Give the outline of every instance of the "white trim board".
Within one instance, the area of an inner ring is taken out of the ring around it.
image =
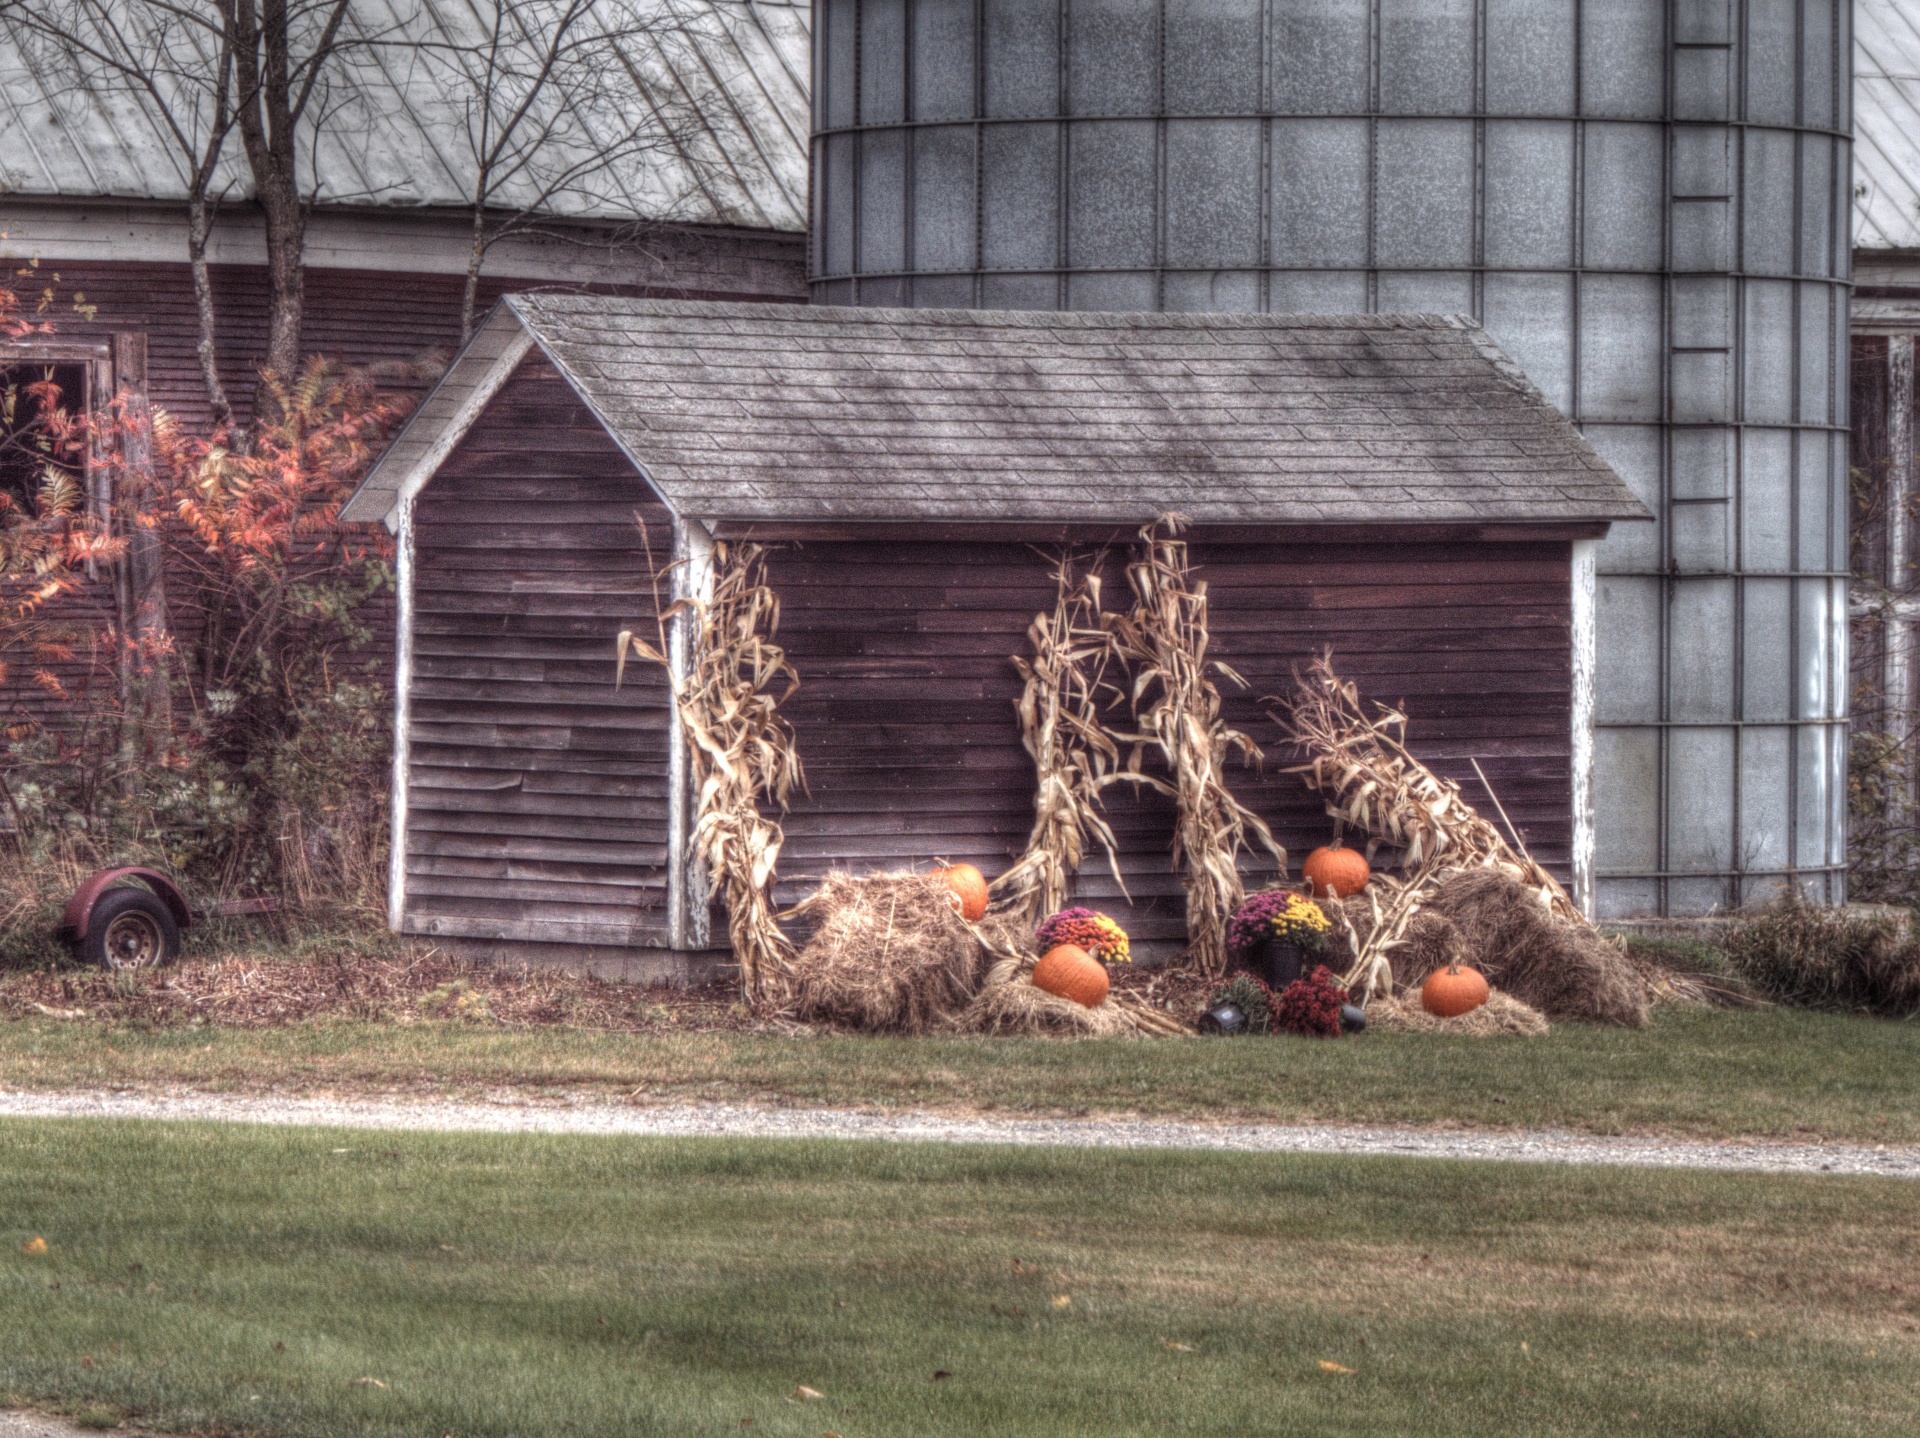
[[[532,336],[509,309],[502,307],[484,324],[363,480],[342,510],[342,518],[352,522],[383,522],[397,534],[399,505],[417,495],[534,346]]]
[[[490,246],[481,274],[487,278],[558,284],[605,284],[738,290],[773,299],[804,294],[799,274],[803,232],[661,222],[636,233],[626,221],[546,219],[536,233],[507,235]],[[99,200],[44,200],[7,196],[0,225],[0,259],[15,261],[145,263],[187,263],[187,221],[184,207]],[[322,208],[311,215],[301,257],[306,268],[465,276],[472,254],[471,219],[463,215],[416,211],[330,211]],[[265,265],[265,224],[248,207],[223,209],[209,237],[208,260],[215,265]],[[765,265],[732,263],[710,252],[716,243],[761,258]]]
[[[1597,646],[1597,540],[1578,540],[1571,543],[1571,702],[1572,898],[1577,908],[1590,919],[1595,916],[1596,819],[1594,800],[1595,728]]]
[[[407,498],[397,506],[395,672],[393,758],[390,800],[389,929],[401,933],[406,900],[408,795],[410,759],[410,709],[413,657],[413,584],[415,556],[412,498]]]

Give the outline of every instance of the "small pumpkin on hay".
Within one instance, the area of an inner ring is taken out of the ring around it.
[[[1129,938],[1113,919],[1089,909],[1076,907],[1058,911],[1037,928],[1034,942],[1044,955],[1035,966],[1030,982],[1037,988],[1095,1009],[1106,1001],[1110,986],[1104,962],[1131,962]]]
[[[1111,984],[1103,965],[1077,945],[1061,944],[1050,949],[1035,965],[1030,980],[1035,988],[1075,1002],[1086,1008],[1097,1008],[1106,1002]]]
[[[1491,992],[1487,979],[1476,969],[1468,965],[1454,963],[1442,968],[1435,969],[1425,980],[1420,989],[1422,1007],[1428,1012],[1442,1018],[1456,1018],[1471,1012],[1488,1002]]]
[[[943,880],[947,886],[950,904],[968,923],[978,923],[985,917],[989,899],[989,885],[982,872],[973,864],[959,863],[935,870],[935,876]]]

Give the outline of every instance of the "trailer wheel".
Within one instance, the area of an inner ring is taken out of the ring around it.
[[[114,887],[101,895],[93,909],[87,935],[76,946],[81,961],[111,969],[151,968],[172,962],[179,951],[179,927],[165,902],[143,887]]]

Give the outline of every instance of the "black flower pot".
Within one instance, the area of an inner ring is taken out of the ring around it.
[[[1363,1008],[1352,1004],[1342,1005],[1340,1017],[1342,1029],[1348,1033],[1361,1032],[1367,1028],[1367,1017]]]
[[[1270,938],[1254,948],[1248,955],[1248,967],[1277,994],[1302,976],[1305,955],[1301,946],[1294,942]]]

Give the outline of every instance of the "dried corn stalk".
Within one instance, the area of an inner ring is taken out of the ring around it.
[[[1245,893],[1236,861],[1252,833],[1286,871],[1286,852],[1263,821],[1234,798],[1225,781],[1225,765],[1236,751],[1249,764],[1263,758],[1254,741],[1221,720],[1221,697],[1209,669],[1245,688],[1246,681],[1224,662],[1206,660],[1210,637],[1206,585],[1190,575],[1186,543],[1178,538],[1188,521],[1171,513],[1140,530],[1141,554],[1127,570],[1134,603],[1128,614],[1102,617],[1115,653],[1132,671],[1131,703],[1137,732],[1111,736],[1131,747],[1125,766],[1109,780],[1146,785],[1174,797],[1179,812],[1172,849],[1175,866],[1185,861],[1189,955],[1204,974],[1223,973],[1229,955],[1225,929]],[[1141,761],[1149,748],[1159,751],[1172,782],[1144,774]]]
[[[799,685],[799,677],[774,639],[779,624],[779,600],[765,581],[765,548],[757,544],[714,545],[712,587],[709,596],[681,598],[657,613],[657,645],[645,643],[631,629],[618,635],[617,684],[630,654],[665,666],[687,742],[697,800],[692,850],[727,909],[730,941],[741,970],[743,994],[756,1010],[778,1009],[788,1001],[794,948],[775,922],[771,897],[783,835],[780,824],[761,815],[760,800],[771,800],[784,812],[793,788],[805,785],[793,730],[777,708]],[[667,657],[669,626],[684,614],[691,625],[690,657],[685,674],[676,674]]]
[[[1024,745],[1035,766],[1034,822],[1023,856],[992,884],[999,901],[1030,923],[1065,906],[1070,879],[1082,863],[1090,840],[1099,842],[1125,894],[1113,832],[1101,812],[1101,791],[1119,765],[1119,749],[1100,721],[1098,701],[1111,648],[1100,624],[1100,580],[1096,571],[1077,578],[1071,553],[1063,550],[1054,563],[1058,599],[1051,613],[1037,615],[1028,630],[1032,659],[1012,658],[1025,683],[1016,705]]]
[[[1289,739],[1303,748],[1309,761],[1291,769],[1326,798],[1326,812],[1339,823],[1365,831],[1372,839],[1404,850],[1403,869],[1424,887],[1458,870],[1487,867],[1502,870],[1535,892],[1553,913],[1576,924],[1588,923],[1559,883],[1525,852],[1516,835],[1513,845],[1465,801],[1457,784],[1434,773],[1405,746],[1406,715],[1376,702],[1364,706],[1356,686],[1338,677],[1329,653],[1322,653],[1299,679],[1295,694],[1270,713]]]
[[[1335,907],[1336,917],[1356,957],[1339,982],[1364,1006],[1376,995],[1391,995],[1394,984],[1389,954],[1406,942],[1409,927],[1433,887],[1419,878],[1403,883],[1390,875],[1376,874],[1358,896],[1350,897]],[[1364,898],[1370,910],[1365,935],[1359,932],[1350,911]]]

